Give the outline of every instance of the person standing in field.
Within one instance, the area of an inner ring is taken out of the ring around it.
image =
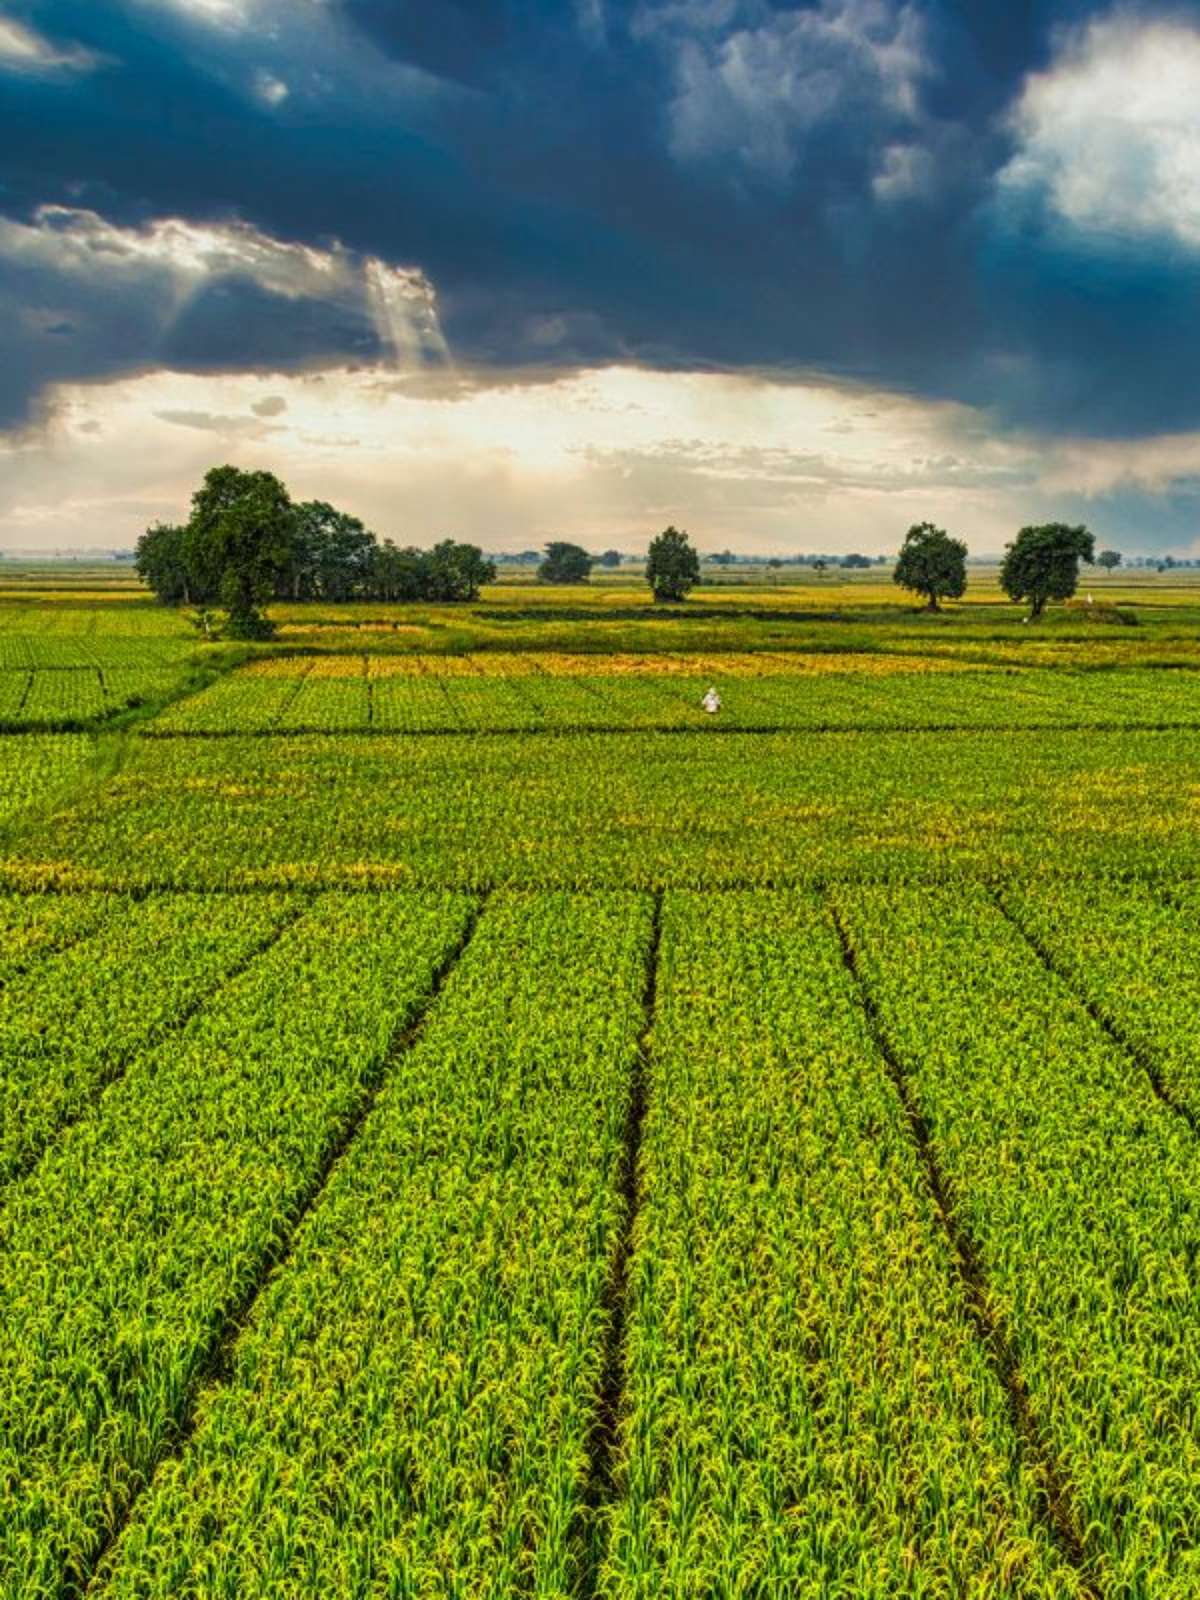
[[[714,686],[709,686],[701,702],[702,706],[706,713],[715,714],[721,709],[721,699]]]

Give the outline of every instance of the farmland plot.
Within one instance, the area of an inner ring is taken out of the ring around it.
[[[886,729],[1200,726],[1200,674],[1136,669],[1075,674],[991,669],[900,671],[886,658],[829,654],[822,658],[774,654],[705,658],[703,674],[671,657],[629,656],[617,672],[601,657],[498,652],[480,657],[327,657],[268,660],[227,676],[148,726],[148,733],[355,732],[371,728],[415,732],[721,728],[816,730],[830,728]],[[705,718],[699,702],[708,683],[717,688],[723,703],[720,719]]]
[[[217,1355],[221,1338],[319,1190],[340,1142],[388,1071],[390,1048],[464,930],[470,907],[461,898],[436,896],[324,898],[167,1044],[141,1058],[0,1202],[0,1463],[6,1510],[0,1525],[0,1592],[6,1599],[80,1588],[111,1533],[185,1420],[193,1390]]]
[[[1021,741],[965,730],[951,734],[825,734],[801,740],[786,734],[565,734],[561,736],[367,736],[142,740],[97,801],[69,807],[10,842],[0,869],[9,887],[280,887],[359,885],[634,887],[810,883],[832,877],[942,878],[948,873],[1092,874],[1106,869],[1177,879],[1200,869],[1200,751],[1189,732],[1050,732]]]
[[[844,889],[834,896],[881,1027],[928,1135],[930,1154],[983,1279],[986,1304],[1011,1341],[1034,1433],[1045,1447],[1065,1519],[1101,1594],[1200,1595],[1200,1433],[1195,1412],[1200,1373],[1200,1290],[1194,1274],[1200,1206],[1200,1152],[1193,1130],[1157,1097],[1139,1063],[1112,1041],[983,891]]]
[[[229,1381],[204,1394],[190,1446],[158,1476],[117,1548],[98,1593],[108,1596],[305,1596],[317,1593],[556,1595],[577,1594],[586,1571],[591,1439],[611,1314],[605,1297],[623,1213],[621,1156],[639,1031],[652,915],[648,899],[627,896],[517,896],[492,900],[414,1050],[388,1080],[356,1145],[337,1170],[232,1353]]]
[[[618,1480],[601,1592],[612,1596],[809,1595],[1071,1595],[1081,1587],[1038,1514],[1039,1483],[1012,1430],[1006,1396],[970,1323],[950,1255],[905,1120],[845,969],[834,928],[815,897],[761,894],[668,895],[647,1081],[639,1214],[630,1277],[627,1398]]]

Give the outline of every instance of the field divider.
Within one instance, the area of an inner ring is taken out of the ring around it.
[[[336,729],[306,724],[283,728],[277,724],[299,692],[299,684],[270,726],[259,728],[190,729],[178,728],[156,730],[149,724],[141,736],[162,740],[212,740],[292,737],[434,739],[477,733],[484,737],[656,734],[697,737],[802,735],[806,736],[939,734],[944,735],[1016,735],[1078,733],[1166,733],[1197,732],[1200,720],[1086,720],[1009,723],[947,722],[893,723],[889,722],[791,723],[650,723],[541,723],[475,728],[461,721],[454,726],[402,730],[369,723],[354,729]],[[22,725],[0,724],[0,734],[13,735],[28,733],[84,732],[97,730],[111,713],[100,717]],[[517,678],[509,680],[515,687],[530,680]],[[442,694],[450,707],[449,692],[442,684]]]
[[[1001,890],[994,883],[985,882],[984,886],[999,911],[1021,936],[1047,972],[1063,986],[1107,1036],[1146,1076],[1156,1097],[1162,1105],[1182,1120],[1194,1135],[1200,1136],[1200,1120],[1192,1109],[1175,1098],[1164,1082],[1159,1066],[1149,1051],[1134,1041],[1061,966],[1041,939],[1010,907]],[[1164,901],[1170,904],[1164,891]]]
[[[416,1003],[380,1058],[377,1070],[324,1154],[304,1191],[297,1198],[293,1214],[274,1247],[264,1255],[238,1303],[233,1307],[199,1363],[181,1403],[177,1424],[156,1454],[139,1488],[127,1501],[90,1562],[89,1573],[76,1586],[82,1600],[96,1593],[106,1577],[105,1565],[164,1464],[182,1455],[197,1428],[200,1398],[208,1391],[228,1384],[237,1342],[267,1287],[289,1259],[300,1230],[321,1197],[344,1157],[348,1154],[399,1060],[417,1044],[435,1005],[470,944],[489,897],[486,892],[476,899],[459,933],[434,970],[425,995]]]
[[[664,890],[654,891],[650,940],[647,948],[643,997],[643,1023],[635,1053],[623,1141],[620,1186],[623,1199],[623,1216],[605,1296],[608,1323],[597,1397],[597,1417],[589,1442],[589,1457],[584,1502],[593,1520],[616,1492],[615,1469],[620,1450],[623,1403],[627,1388],[626,1334],[628,1317],[629,1279],[634,1234],[641,1203],[640,1157],[646,1108],[652,1033],[656,1013]],[[603,1549],[596,1526],[591,1527],[584,1560],[580,1594],[587,1598],[598,1594]]]
[[[34,680],[34,670],[28,670],[18,705],[14,716],[18,719],[22,716],[31,693]]]
[[[843,962],[857,990],[871,1034],[902,1107],[940,1221],[952,1251],[963,1296],[963,1308],[1006,1395],[1013,1428],[1040,1481],[1045,1498],[1041,1509],[1047,1533],[1082,1578],[1084,1600],[1098,1600],[1103,1589],[1086,1554],[1079,1521],[1064,1473],[1034,1417],[1013,1341],[1000,1318],[992,1308],[980,1250],[955,1213],[948,1184],[935,1152],[929,1126],[912,1091],[909,1076],[887,1037],[876,1002],[862,973],[849,929],[836,903],[826,901],[841,946]]]
[[[197,1015],[264,955],[311,909],[313,893],[297,891],[297,903],[286,912],[277,924],[238,959],[233,965],[200,991],[174,1016],[141,1042],[115,1057],[110,1068],[101,1075],[79,1106],[55,1126],[52,1133],[0,1182],[0,1197],[11,1186],[28,1177],[52,1148],[75,1126],[93,1111],[106,1092],[119,1082],[141,1057],[160,1047],[167,1040],[184,1029]],[[90,936],[103,935],[105,928],[103,922]],[[73,938],[66,948],[83,941]]]
[[[293,730],[280,727],[281,721],[295,702],[315,668],[316,657],[302,673],[298,674],[293,688],[281,702],[268,726],[254,731],[260,735],[274,734],[279,735],[289,735]]]

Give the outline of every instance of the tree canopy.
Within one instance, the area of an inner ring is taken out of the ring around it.
[[[260,608],[270,599],[343,601],[357,599],[447,602],[476,599],[481,585],[495,577],[494,566],[477,546],[445,539],[428,552],[379,539],[358,519],[322,501],[293,503],[285,486],[272,474],[224,466],[211,469],[194,498],[187,524],[155,524],[139,539],[135,560],[139,573],[164,603],[223,607],[230,613],[226,631],[235,636],[260,636],[270,631]]]
[[[1073,595],[1077,587],[1080,561],[1092,562],[1094,558],[1094,537],[1084,525],[1050,524],[1023,527],[1013,542],[1007,546],[1000,574],[1001,585],[1013,601],[1029,600],[1032,618],[1039,618],[1049,600],[1065,600]]]
[[[700,578],[700,560],[686,533],[670,526],[652,540],[649,548],[646,566],[646,578],[652,590],[656,602],[681,601]]]
[[[940,599],[961,597],[966,588],[966,544],[949,536],[946,531],[929,522],[924,522],[909,527],[893,573],[893,580],[898,585],[923,596],[930,611],[938,611]]]
[[[545,556],[539,565],[537,575],[540,582],[551,584],[568,584],[586,582],[590,575],[593,559],[586,550],[576,544],[563,541],[552,541],[545,545]]]
[[[1111,549],[1101,550],[1096,559],[1099,565],[1106,570],[1111,571],[1120,565],[1122,561],[1122,556],[1120,552]]]

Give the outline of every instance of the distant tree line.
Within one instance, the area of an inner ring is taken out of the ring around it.
[[[445,540],[428,550],[399,546],[368,531],[360,520],[320,501],[294,502],[276,475],[222,466],[210,470],[196,494],[186,524],[155,524],[139,539],[134,559],[139,574],[164,603],[223,607],[229,615],[226,631],[233,637],[264,637],[272,631],[260,608],[270,600],[323,601],[372,600],[453,602],[476,599],[481,585],[495,577],[495,567],[478,546]]]
[[[187,523],[153,525],[139,538],[134,559],[139,574],[163,603],[223,608],[228,614],[224,630],[229,637],[266,638],[274,631],[262,608],[272,600],[341,602],[359,600],[450,602],[475,600],[482,585],[495,578],[495,565],[478,546],[446,539],[428,550],[399,546],[370,532],[360,520],[322,501],[294,502],[280,479],[268,471],[245,471],[228,465],[210,469],[193,498]],[[700,578],[700,560],[686,535],[670,526],[650,543],[645,574],[656,601],[681,601]],[[587,580],[595,559],[579,545],[553,540],[540,559],[539,578],[546,583],[575,583]],[[619,567],[622,553],[608,549],[597,559],[605,567]]]
[[[891,558],[885,555],[869,556],[856,552],[829,554],[799,552],[783,556],[774,555],[770,556],[737,553],[727,550],[703,556],[704,563],[721,567],[744,566],[766,566],[775,570],[789,565],[813,568],[821,572],[833,567],[847,569],[867,569],[874,565],[886,565]]]
[[[492,558],[498,566],[510,566],[533,567],[538,569],[539,582],[585,581],[592,568],[597,566],[607,569],[618,569],[624,561],[637,559],[615,549],[608,549],[595,557],[580,546],[561,542],[553,542],[546,545],[543,551],[530,549],[522,551],[496,553]],[[553,575],[555,565],[553,552],[569,551],[575,552],[586,561],[587,569],[581,579],[561,579]],[[547,561],[552,565],[547,568]]]
[[[141,576],[164,603],[222,607],[229,614],[225,632],[234,637],[267,637],[273,629],[261,608],[271,600],[342,602],[356,600],[452,602],[473,600],[495,575],[495,565],[478,546],[446,539],[427,551],[378,539],[360,520],[322,501],[293,502],[284,484],[270,471],[249,472],[227,465],[211,469],[193,498],[187,523],[153,525],[139,539],[134,560]],[[1048,601],[1066,599],[1076,592],[1080,561],[1112,570],[1122,562],[1121,553],[1108,549],[1096,556],[1094,536],[1085,527],[1056,523],[1023,527],[1004,553],[999,582],[1013,601],[1029,601],[1031,618],[1040,617]],[[967,587],[967,545],[928,521],[910,527],[893,569],[894,582],[922,597],[928,609],[937,612],[943,599],[962,597]],[[685,533],[670,526],[650,542],[644,573],[656,602],[680,602],[701,579],[701,559]],[[538,559],[538,580],[548,584],[586,583],[595,564],[616,568],[624,558],[614,549],[596,559],[577,543],[550,541]],[[853,553],[837,558],[840,567],[870,567],[878,559]],[[721,566],[740,560],[727,551],[708,559]],[[812,568],[823,571],[831,558],[811,557]]]
[[[686,534],[670,526],[651,541],[646,557],[645,576],[656,602],[680,602],[701,578],[700,558]],[[537,569],[538,581],[548,584],[574,584],[588,581],[593,566],[618,567],[623,559],[620,552],[611,549],[595,559],[582,546],[566,541],[552,541],[547,544]]]

